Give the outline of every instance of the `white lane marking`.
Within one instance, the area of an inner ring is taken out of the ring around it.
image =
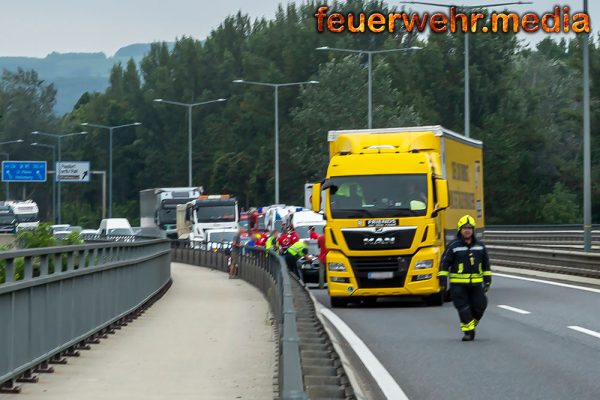
[[[381,363],[369,349],[363,341],[356,335],[352,329],[331,310],[324,307],[320,313],[331,322],[345,339],[363,363],[382,391],[386,398],[393,400],[408,400],[408,398],[398,384]]]
[[[528,281],[548,284],[549,285],[558,286],[562,287],[576,289],[596,293],[600,293],[600,289],[591,288],[563,283],[544,280],[532,278],[528,278],[500,273],[493,273],[493,276],[499,276],[508,278]]]
[[[530,312],[525,310],[509,306],[505,305],[498,305],[499,308],[505,309],[516,313],[523,314],[530,314]]]
[[[594,331],[584,328],[577,326],[568,326],[568,328],[573,330],[593,336],[597,338],[600,338],[600,333],[595,331]]]

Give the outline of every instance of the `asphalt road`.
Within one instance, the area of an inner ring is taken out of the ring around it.
[[[591,292],[498,276],[494,276],[492,288],[488,294],[488,310],[477,330],[475,342],[462,342],[457,313],[450,302],[441,307],[428,307],[416,299],[409,300],[381,299],[373,306],[358,305],[333,310],[365,343],[396,381],[411,400],[432,399],[452,400],[457,399],[539,399],[550,400],[557,399],[600,400],[600,338],[569,328],[575,326],[600,333],[600,293]],[[313,293],[322,304],[329,307],[329,301],[326,290],[313,289]],[[511,306],[530,314],[524,314],[498,306]]]

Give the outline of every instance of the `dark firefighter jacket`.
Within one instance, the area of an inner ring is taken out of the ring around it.
[[[449,276],[450,283],[457,284],[480,284],[485,281],[487,284],[491,283],[491,273],[488,253],[483,243],[479,241],[473,235],[473,241],[469,246],[462,238],[458,238],[450,243],[446,248],[442,258],[440,269],[439,276]]]

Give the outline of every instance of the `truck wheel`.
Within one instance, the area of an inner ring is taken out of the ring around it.
[[[371,307],[376,305],[378,297],[374,297],[374,296],[372,297],[365,297],[363,300],[364,305],[368,307]]]
[[[330,297],[330,303],[332,308],[342,308],[347,306],[348,304],[348,299],[341,297]]]
[[[444,303],[444,292],[440,292],[442,293],[438,293],[424,297],[424,299],[425,303],[429,306],[442,306]]]

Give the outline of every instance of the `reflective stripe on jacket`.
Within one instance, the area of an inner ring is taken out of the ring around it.
[[[438,276],[448,276],[451,283],[460,284],[479,284],[484,282],[484,277],[493,275],[490,269],[489,257],[484,244],[473,237],[473,242],[469,245],[461,238],[452,241],[447,247],[443,255]]]
[[[305,241],[299,241],[291,245],[287,250],[287,252],[293,256],[299,257],[303,256],[301,254],[303,249],[307,249],[308,248],[304,242]]]

